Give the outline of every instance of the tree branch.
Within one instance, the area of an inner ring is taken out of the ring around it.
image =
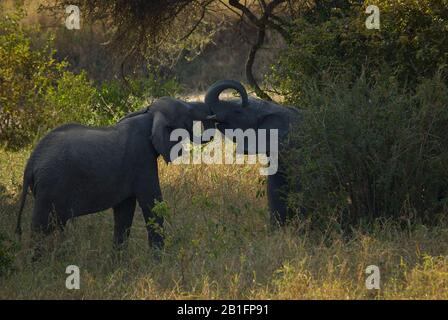
[[[183,36],[183,37],[179,39],[179,41],[183,41],[190,37],[190,36],[197,28],[200,24],[204,18],[206,12],[207,6],[206,4],[202,9],[201,15],[200,17],[187,34]]]
[[[259,26],[260,22],[258,18],[244,5],[239,2],[239,0],[229,0],[229,4],[234,7],[240,10],[243,14],[247,16],[247,17],[255,26]]]
[[[281,25],[287,26],[291,26],[292,24],[284,19],[272,13],[271,12],[270,18],[272,18],[272,20],[276,21]]]
[[[258,0],[260,4],[261,8],[262,7],[264,13],[266,10],[266,4],[265,0]]]
[[[267,20],[266,24],[271,28],[278,32],[283,38],[285,41],[289,42],[291,37],[290,36],[288,32],[284,28],[277,24],[269,20]]]
[[[274,14],[272,13],[276,7],[282,3],[286,2],[286,0],[274,0],[267,5],[264,0],[262,2],[263,16],[259,18],[247,7],[239,2],[239,0],[229,0],[229,4],[241,11],[258,30],[256,43],[252,46],[247,59],[245,69],[246,77],[250,85],[254,90],[258,97],[272,102],[272,98],[262,90],[257,83],[252,70],[255,60],[257,51],[261,48],[264,43],[266,31],[266,26],[267,26],[278,32],[287,42],[290,38],[288,32],[273,21],[268,19]]]
[[[264,92],[259,86],[253,74],[252,70],[256,55],[257,52],[264,43],[265,35],[265,27],[263,26],[258,29],[257,39],[256,43],[252,47],[249,53],[248,58],[246,62],[246,66],[245,70],[247,79],[249,84],[254,90],[257,96],[268,101],[272,101],[271,97]]]

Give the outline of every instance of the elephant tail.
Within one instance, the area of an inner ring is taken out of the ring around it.
[[[15,232],[18,239],[20,240],[22,234],[21,223],[21,219],[29,187],[30,187],[31,181],[32,181],[30,173],[29,167],[27,164],[27,168],[25,170],[23,181],[23,186],[20,201],[20,206],[17,218],[17,223]]]

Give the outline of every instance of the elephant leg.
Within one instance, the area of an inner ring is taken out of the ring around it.
[[[32,215],[31,230],[31,237],[33,252],[32,257],[32,261],[35,262],[39,260],[42,256],[44,251],[44,245],[43,241],[55,228],[56,224],[54,220],[55,214],[54,205],[50,200],[42,198],[36,197],[35,201]]]
[[[148,235],[148,240],[150,247],[154,247],[160,249],[164,246],[163,229],[164,218],[155,214],[153,210],[156,201],[162,201],[162,196],[158,176],[157,167],[150,175],[140,180],[137,189],[137,200],[142,211],[146,226]]]
[[[134,196],[123,201],[117,205],[113,207],[114,215],[114,230],[113,243],[115,248],[120,248],[123,244],[129,237],[134,215],[135,208],[136,204],[136,199]]]
[[[146,226],[148,235],[148,241],[150,246],[160,249],[164,247],[163,228],[164,218],[155,214],[152,209],[153,209],[156,198],[148,199],[143,198],[138,200],[140,206],[142,211]]]
[[[36,197],[32,215],[31,229],[33,234],[41,234],[48,235],[53,229],[54,225],[51,220],[52,214],[54,210],[52,202],[46,199],[42,198],[37,198]]]
[[[276,174],[268,176],[267,187],[268,202],[270,210],[271,216],[271,223],[275,226],[283,226],[286,224],[287,212],[287,205],[286,200],[284,196],[284,190],[287,186],[287,181],[285,176],[281,172],[277,172]]]

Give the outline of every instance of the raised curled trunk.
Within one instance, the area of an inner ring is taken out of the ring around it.
[[[229,80],[222,80],[214,83],[208,90],[205,96],[204,102],[211,107],[215,105],[219,104],[219,96],[224,90],[229,89],[233,89],[237,91],[240,95],[242,100],[241,106],[245,108],[248,104],[248,96],[246,91],[243,85],[237,81]]]

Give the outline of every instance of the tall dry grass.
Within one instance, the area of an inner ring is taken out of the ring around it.
[[[113,219],[110,211],[75,219],[68,226],[65,233],[46,240],[46,251],[41,260],[35,263],[30,262],[29,224],[32,206],[32,196],[27,202],[25,213],[25,236],[21,245],[15,244],[13,234],[23,167],[30,151],[12,152],[0,151],[0,233],[7,237],[2,246],[15,257],[12,269],[0,276],[0,299],[179,299],[183,298],[226,299],[448,299],[448,223],[429,228],[422,225],[411,225],[406,229],[398,228],[392,220],[372,225],[369,231],[355,230],[350,237],[343,236],[329,224],[324,230],[312,230],[300,219],[281,232],[270,229],[263,182],[256,166],[243,165],[225,166],[188,165],[176,166],[162,164],[160,175],[166,206],[158,206],[167,215],[166,228],[166,247],[159,258],[147,247],[145,227],[139,209],[136,214],[128,249],[120,254],[114,253],[111,247]],[[365,289],[366,267],[373,264],[379,266],[381,273],[381,290],[369,290]],[[69,290],[65,288],[66,267],[72,264],[79,266],[81,273],[81,290]]]

